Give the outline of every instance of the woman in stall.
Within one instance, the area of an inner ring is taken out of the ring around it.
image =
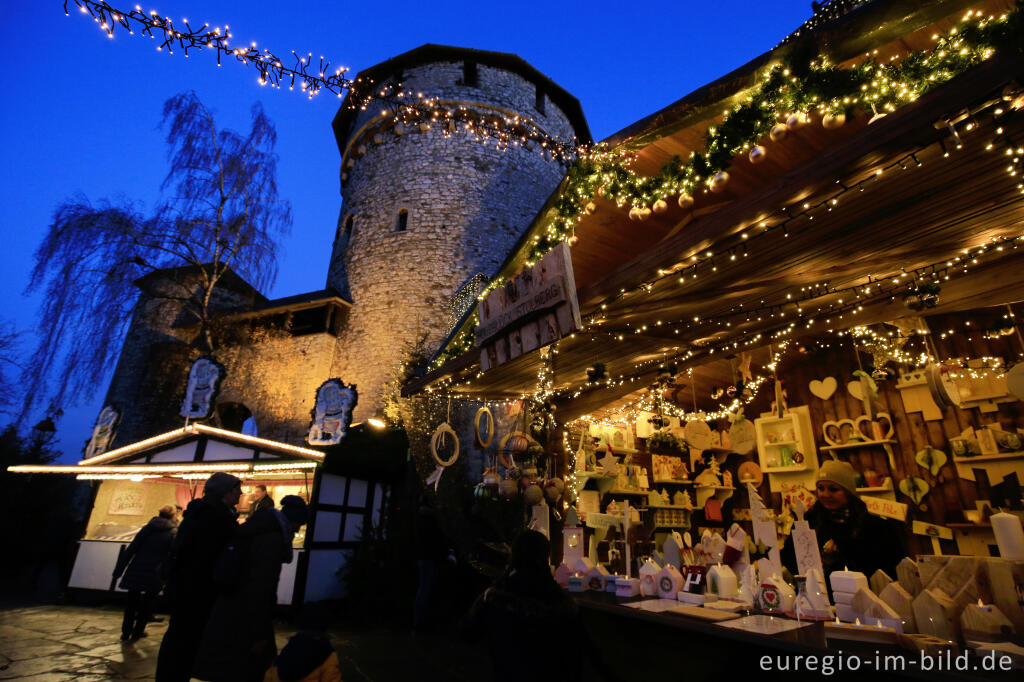
[[[804,517],[816,533],[826,579],[832,571],[847,569],[864,573],[868,578],[879,568],[894,579],[897,564],[907,555],[902,531],[892,522],[871,514],[856,492],[856,472],[849,463],[832,460],[824,463],[818,471],[816,485],[817,500]],[[792,540],[789,535],[782,550],[781,559],[786,566],[795,576],[797,569]]]

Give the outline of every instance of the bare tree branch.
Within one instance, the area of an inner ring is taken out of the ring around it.
[[[170,168],[160,187],[165,197],[148,218],[129,202],[101,200],[94,206],[82,195],[57,207],[46,235],[38,248],[27,291],[43,291],[37,329],[38,343],[22,372],[20,385],[33,387],[22,402],[21,418],[47,399],[58,405],[73,404],[86,388],[92,388],[113,368],[139,294],[133,282],[146,273],[191,265],[201,282],[198,287],[177,283],[181,292],[165,292],[161,297],[177,301],[196,318],[207,350],[214,351],[210,322],[212,294],[229,267],[261,291],[271,286],[277,274],[275,255],[279,239],[288,234],[291,222],[290,204],[278,198],[276,179],[276,131],[258,103],[252,107],[251,129],[244,137],[233,131],[217,129],[213,114],[191,91],[169,99],[164,105],[162,127],[165,131]],[[0,360],[6,347],[0,334]]]

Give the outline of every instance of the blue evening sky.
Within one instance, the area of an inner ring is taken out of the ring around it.
[[[297,91],[262,89],[255,70],[227,60],[219,69],[211,52],[157,53],[154,40],[119,30],[111,40],[69,0],[70,17],[64,14],[62,0],[5,0],[0,18],[0,43],[8,54],[0,118],[1,184],[0,322],[23,331],[22,347],[29,349],[38,297],[23,296],[36,249],[58,204],[80,192],[91,200],[122,195],[151,208],[167,168],[164,142],[157,128],[165,99],[190,88],[217,113],[219,125],[246,131],[251,104],[259,99],[278,128],[279,192],[293,204],[293,231],[279,255],[280,273],[271,298],[322,289],[340,202],[337,151],[330,124],[340,100],[326,92],[309,101]],[[297,1],[159,0],[141,5],[177,20],[187,17],[192,24],[230,25],[237,46],[255,41],[279,55],[310,52],[351,68],[352,73],[428,42],[518,54],[580,99],[595,139],[603,139],[767,51],[811,15],[810,1],[719,0],[715,2],[407,2]],[[65,414],[59,425],[59,444],[68,462],[77,460],[106,390],[106,381]],[[109,1],[115,8],[131,9],[136,2]]]

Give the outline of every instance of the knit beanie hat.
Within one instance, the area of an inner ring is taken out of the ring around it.
[[[300,525],[304,525],[308,519],[308,508],[306,503],[301,497],[294,495],[286,495],[281,500],[281,511],[291,522]]]
[[[216,472],[209,477],[204,486],[204,496],[222,497],[237,486],[241,487],[241,480],[235,476],[224,472]]]
[[[839,485],[852,495],[857,496],[856,485],[856,472],[852,465],[847,462],[835,460],[828,460],[820,468],[817,475],[816,480],[824,480],[831,481]]]

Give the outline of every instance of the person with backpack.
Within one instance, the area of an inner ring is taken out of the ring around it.
[[[204,630],[217,594],[217,588],[212,577],[214,567],[222,551],[238,528],[235,508],[241,496],[241,480],[234,476],[223,472],[216,472],[206,481],[202,498],[194,500],[187,507],[173,543],[165,591],[170,607],[170,620],[159,651],[155,682],[188,682]]]
[[[173,506],[164,506],[136,535],[123,553],[119,557],[113,572],[113,579],[121,578],[120,587],[128,591],[122,625],[121,641],[135,641],[145,636],[145,627],[150,618],[154,601],[162,586],[160,572],[163,564],[169,556],[176,529],[173,518],[175,511]]]
[[[256,512],[239,528],[219,559],[214,570],[214,581],[222,588],[205,628],[193,673],[194,678],[216,682],[237,681],[261,681],[277,654],[273,622],[273,610],[277,602],[277,588],[282,565],[293,561],[292,543],[295,532],[307,522],[308,507],[301,497],[288,495],[281,499],[281,509],[262,509]]]

